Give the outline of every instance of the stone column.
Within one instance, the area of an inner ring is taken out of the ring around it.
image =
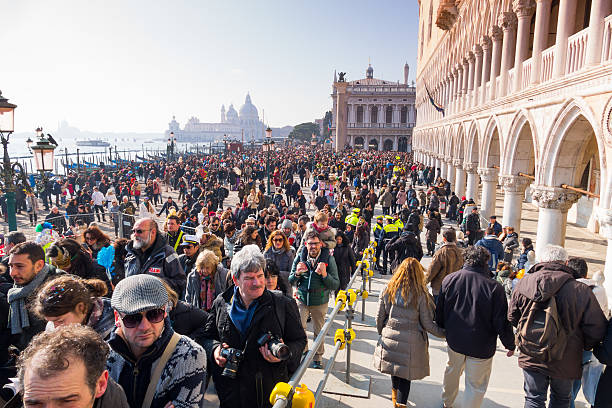
[[[531,84],[538,84],[540,81],[542,62],[542,54],[547,44],[552,0],[536,0],[536,14],[532,59]]]
[[[339,151],[343,150],[347,141],[347,102],[348,96],[346,91],[348,83],[346,82],[335,82],[337,99],[336,102],[336,129],[335,150]]]
[[[528,51],[530,31],[530,25],[532,16],[535,10],[535,4],[533,0],[514,0],[513,4],[513,8],[518,20],[516,43],[516,50],[514,64],[515,69],[514,76],[514,81],[513,88],[514,92],[518,92],[521,88],[523,65],[523,63],[526,59]]]
[[[442,156],[440,160],[440,176],[444,179],[448,178],[447,177],[447,165],[445,161],[445,157]]]
[[[577,0],[561,0],[559,3],[559,9],[555,47],[553,71],[553,78],[559,78],[565,75],[566,62],[567,58],[567,48],[568,38],[572,32],[575,24],[577,4]]]
[[[531,181],[530,179],[524,177],[508,175],[499,175],[499,184],[503,186],[504,193],[503,226],[510,226],[514,228],[516,233],[520,235],[520,231],[522,211],[522,204],[526,188]]]
[[[490,80],[491,80],[489,100],[494,100],[497,94],[497,90],[496,79],[500,72],[500,71],[503,32],[499,26],[492,26],[490,35],[492,42],[492,54],[491,67]]]
[[[468,101],[468,93],[469,71],[469,62],[467,56],[463,61],[463,77],[462,82],[461,105],[461,111],[468,109],[467,99]]]
[[[586,56],[586,65],[591,66],[598,65],[601,61],[602,46],[603,42],[604,23],[604,19],[610,12],[610,4],[609,0],[592,0],[589,22],[589,29]]]
[[[451,157],[447,157],[446,159],[447,169],[446,179],[448,180],[452,187],[453,184],[454,186],[455,180],[455,169],[453,165],[453,161]]]
[[[482,63],[482,75],[481,82],[482,88],[480,92],[480,104],[484,104],[487,96],[486,87],[487,82],[490,80],[491,74],[491,40],[489,36],[485,35],[482,38],[482,52],[483,56]]]
[[[450,112],[452,114],[454,114],[456,110],[456,95],[457,75],[457,71],[456,69],[452,71],[451,76],[451,84],[449,92],[449,96]]]
[[[480,45],[476,44],[473,48],[473,52],[475,57],[476,64],[475,62],[474,81],[472,86],[473,90],[472,93],[471,106],[477,106],[480,100],[479,96],[479,92],[483,92],[481,88],[482,73],[483,61],[483,50]]]
[[[455,107],[454,112],[455,114],[461,111],[461,100],[462,94],[463,72],[464,72],[462,64],[458,64],[457,73],[456,85],[455,100]]]
[[[467,91],[465,105],[466,109],[472,107],[472,99],[474,91],[475,66],[475,56],[471,51],[468,55],[468,73],[469,71],[468,78]]]
[[[515,50],[516,34],[517,18],[513,12],[502,12],[499,17],[499,24],[503,31],[503,46],[500,71],[500,89],[499,96],[501,97],[507,94],[508,71],[512,68],[512,66],[514,59],[513,51]]]
[[[465,193],[467,199],[474,199],[475,203],[477,200],[478,188],[479,180],[477,172],[477,163],[464,163],[463,167],[467,174],[467,182],[466,195]]]
[[[608,305],[612,304],[612,209],[607,209],[599,208],[596,213],[600,226],[599,234],[603,236],[607,239],[607,249],[604,270],[604,274],[605,280],[603,284],[604,287],[608,296]]]
[[[480,213],[484,219],[482,222],[483,226],[488,221],[490,216],[495,214],[496,192],[496,187],[498,179],[498,169],[492,168],[478,168],[478,173],[480,176],[482,184],[482,193]]]
[[[564,246],[566,233],[567,219],[567,210],[580,198],[580,194],[561,188],[540,185],[531,187],[533,200],[537,202],[539,207],[537,232],[536,237],[536,261],[542,249],[548,244]]]
[[[453,159],[453,163],[455,167],[455,179],[454,190],[458,198],[461,199],[462,196],[465,195],[465,183],[466,181],[465,176],[465,172],[463,168],[463,163],[461,159]]]

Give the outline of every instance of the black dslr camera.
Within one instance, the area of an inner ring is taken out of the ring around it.
[[[269,332],[268,332],[260,336],[256,343],[261,347],[267,344],[269,349],[273,356],[283,361],[289,359],[291,354],[290,350],[286,344],[282,343],[278,337]]]
[[[237,374],[239,364],[243,359],[244,355],[243,351],[233,348],[220,349],[220,356],[226,359],[226,363],[223,370],[222,375],[231,379],[235,379]]]

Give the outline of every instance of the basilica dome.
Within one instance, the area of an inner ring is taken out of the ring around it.
[[[226,118],[227,122],[233,122],[238,120],[238,114],[234,108],[232,103],[228,109],[226,114]]]
[[[258,117],[258,111],[256,107],[252,104],[251,99],[249,94],[247,94],[245,101],[245,103],[241,106],[239,111],[241,119],[243,117],[259,118]]]

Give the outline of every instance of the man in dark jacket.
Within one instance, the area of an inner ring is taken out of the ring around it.
[[[465,224],[465,233],[468,238],[469,245],[474,245],[474,244],[478,238],[479,233],[480,229],[480,216],[477,207],[473,207],[471,213],[467,217]]]
[[[45,217],[45,221],[49,222],[53,225],[53,229],[57,231],[61,235],[67,228],[66,220],[63,214],[60,213],[58,207],[54,206],[49,214]]]
[[[276,229],[277,225],[277,218],[273,215],[267,215],[264,221],[264,226],[259,229],[258,233],[261,238],[262,244],[265,246],[270,235]]]
[[[500,283],[489,278],[488,263],[490,255],[485,248],[474,246],[465,250],[463,269],[446,276],[442,282],[436,306],[436,323],[446,330],[447,350],[449,359],[444,376],[442,399],[445,407],[453,407],[457,395],[460,377],[465,368],[466,388],[464,392],[464,407],[479,407],[483,401],[490,375],[498,337],[508,351],[507,355],[512,357],[515,347],[514,337],[511,326],[507,319],[508,307],[504,289]]]
[[[492,227],[487,227],[485,231],[485,235],[483,238],[476,242],[475,246],[481,246],[488,250],[490,254],[489,263],[489,270],[493,273],[496,271],[497,265],[499,261],[504,259],[504,251],[503,244],[498,240],[496,235],[495,235]]]
[[[401,263],[406,258],[411,257],[420,261],[423,256],[423,249],[421,243],[415,233],[409,229],[408,225],[404,227],[404,228],[400,236],[391,240],[385,247],[385,250],[393,260],[391,264],[391,271],[394,271]]]
[[[164,237],[160,234],[157,223],[151,219],[144,218],[137,221],[134,225],[132,239],[128,244],[126,248],[127,253],[125,261],[125,271],[126,277],[139,274],[150,274],[164,279],[177,293],[182,298],[186,283],[186,276],[180,264],[177,254],[166,242]]]
[[[176,215],[170,215],[167,219],[166,223],[167,231],[165,235],[166,243],[179,255],[183,254],[183,249],[181,245],[185,233],[180,229],[180,218]]]
[[[271,407],[269,396],[277,382],[289,380],[290,372],[295,370],[299,364],[301,353],[307,342],[306,335],[299,321],[299,314],[294,302],[285,296],[268,291],[264,274],[265,260],[257,245],[248,245],[234,255],[231,266],[234,285],[215,299],[205,329],[205,348],[211,362],[210,367],[219,399],[221,408],[254,408]],[[283,360],[273,354],[269,343],[260,344],[260,338],[269,332],[288,347],[290,358]],[[242,357],[236,361],[227,354],[235,356],[237,351],[242,352]]]
[[[184,271],[187,276],[192,269],[200,252],[200,244],[197,236],[193,235],[184,235],[181,245],[183,252],[179,257],[179,262]]]
[[[519,341],[519,366],[524,370],[525,407],[545,407],[549,385],[551,389],[550,406],[569,406],[573,381],[582,377],[582,360],[583,350],[590,350],[603,339],[606,331],[607,321],[590,287],[573,279],[574,270],[566,265],[568,256],[564,248],[554,245],[546,245],[539,256],[539,261],[523,279],[519,280],[513,292],[508,313],[508,320],[521,331],[522,327],[518,327],[522,320],[530,313],[534,302],[547,302],[554,297],[559,318],[567,336],[566,344],[562,359],[548,361],[526,354]],[[541,348],[549,348],[550,344],[542,344]]]

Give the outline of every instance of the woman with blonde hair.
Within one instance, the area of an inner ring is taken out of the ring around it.
[[[378,333],[381,335],[374,354],[374,365],[380,372],[392,375],[392,400],[395,408],[405,408],[407,403],[411,381],[421,379],[430,375],[427,331],[438,337],[444,338],[446,333],[433,322],[434,312],[433,299],[427,290],[423,268],[417,259],[408,257],[398,266],[379,299],[379,307],[376,321]]]
[[[194,267],[187,277],[187,284],[185,297],[185,301],[189,304],[208,312],[211,309],[214,299],[228,287],[227,279],[228,271],[221,265],[218,257],[211,250],[203,250],[196,259]]]
[[[279,230],[274,230],[269,237],[263,254],[267,262],[274,262],[278,269],[280,278],[282,280],[285,287],[290,287],[288,279],[295,256],[294,249],[290,244],[285,233]]]

